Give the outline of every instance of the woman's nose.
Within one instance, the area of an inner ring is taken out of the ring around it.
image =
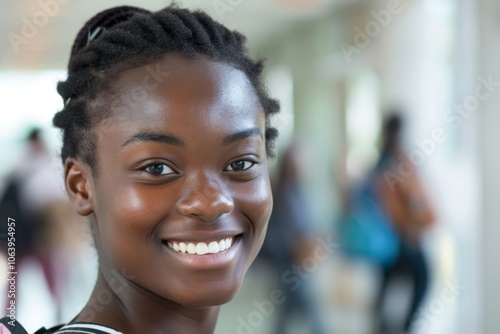
[[[179,213],[185,216],[192,216],[197,217],[205,221],[210,221],[214,220],[225,213],[231,212],[234,207],[234,202],[222,183],[204,176],[197,176],[187,181],[185,185],[184,190],[177,204],[177,209]]]

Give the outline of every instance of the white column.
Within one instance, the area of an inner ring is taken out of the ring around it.
[[[480,119],[478,126],[482,183],[482,237],[481,248],[482,268],[481,272],[482,278],[483,315],[482,322],[483,328],[481,333],[488,334],[498,333],[500,329],[500,261],[499,257],[500,251],[500,87],[498,91],[482,103],[481,108],[478,114]],[[500,2],[496,0],[479,0],[480,49],[479,60],[479,73],[484,77],[491,75],[496,81],[500,83]]]

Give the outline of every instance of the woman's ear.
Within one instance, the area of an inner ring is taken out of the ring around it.
[[[82,216],[87,216],[93,212],[94,210],[92,202],[93,202],[94,191],[92,174],[90,168],[85,164],[73,158],[67,158],[65,164],[64,170],[65,180],[65,187],[69,197],[72,206],[77,213]]]

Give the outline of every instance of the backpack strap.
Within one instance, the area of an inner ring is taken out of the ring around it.
[[[62,328],[64,325],[62,324],[48,329],[47,329],[44,327],[41,328],[34,333],[35,334],[50,334],[54,333],[58,330]]]
[[[0,333],[3,334],[28,334],[24,327],[15,320],[8,317],[3,317],[5,318],[0,319]]]

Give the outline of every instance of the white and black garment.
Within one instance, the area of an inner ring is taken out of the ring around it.
[[[78,322],[71,322],[66,325],[60,325],[49,329],[41,328],[33,334],[123,334],[123,333],[109,327],[102,325],[92,323]],[[5,318],[0,319],[0,334],[29,334],[16,320],[5,317]]]
[[[52,334],[124,334],[109,327],[101,325],[89,323],[72,323],[62,327]]]

